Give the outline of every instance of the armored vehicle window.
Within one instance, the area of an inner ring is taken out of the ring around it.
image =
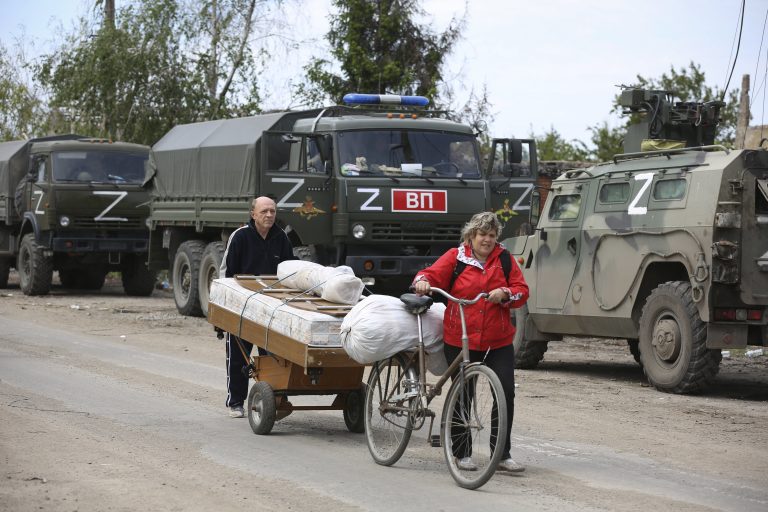
[[[756,194],[756,213],[760,213],[763,214],[768,213],[768,179],[757,179],[756,182],[756,186],[758,190]]]
[[[581,195],[574,194],[572,195],[560,195],[555,197],[551,205],[549,216],[551,220],[572,220],[578,218],[581,201]]]
[[[101,182],[135,184],[139,184],[143,182],[148,154],[114,151],[109,151],[87,150],[89,151],[58,151],[53,153],[53,180],[61,182]]]
[[[610,183],[602,186],[599,192],[599,201],[602,203],[622,203],[626,202],[630,194],[630,183],[622,182],[620,183]]]
[[[685,179],[673,179],[669,180],[660,180],[655,184],[653,192],[653,198],[656,200],[676,200],[684,197],[687,183]]]
[[[341,131],[338,135],[338,148],[340,160],[340,170],[343,175],[366,176],[395,175],[405,177],[414,176],[439,177],[469,179],[480,179],[479,161],[474,135],[468,134],[402,130]]]

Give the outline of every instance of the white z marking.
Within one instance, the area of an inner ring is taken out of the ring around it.
[[[645,182],[641,187],[636,196],[630,204],[628,208],[628,215],[645,215],[647,212],[647,207],[638,207],[637,204],[640,200],[640,199],[651,184],[655,173],[642,173],[634,176],[634,180],[644,180]]]
[[[530,210],[530,205],[525,206],[521,204],[525,198],[530,195],[534,188],[534,184],[528,184],[510,183],[509,188],[520,188],[524,189],[522,193],[518,199],[512,207],[512,210]]]
[[[294,202],[290,203],[286,202],[289,198],[293,196],[296,192],[306,181],[302,178],[272,178],[272,183],[295,183],[295,186],[292,188],[278,201],[276,206],[279,208],[296,208],[302,206],[302,203]]]
[[[380,189],[370,188],[358,188],[357,191],[361,193],[366,193],[371,194],[369,198],[361,205],[360,210],[363,211],[382,211],[384,207],[380,206],[370,206],[371,203],[378,197],[380,193]]]
[[[33,195],[37,195],[39,196],[36,204],[34,213],[37,214],[44,214],[46,213],[42,210],[40,208],[41,203],[44,195],[44,191],[40,190],[35,190],[34,192],[33,190]]]
[[[95,221],[116,221],[125,222],[129,219],[122,217],[107,217],[105,216],[109,211],[115,207],[115,205],[127,196],[128,192],[126,191],[93,191],[94,195],[115,196],[116,198],[107,208],[94,218]]]

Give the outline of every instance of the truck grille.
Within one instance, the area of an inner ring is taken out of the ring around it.
[[[456,242],[460,239],[461,225],[457,224],[442,224],[418,222],[406,223],[372,223],[372,239],[378,241],[416,241],[439,242]]]
[[[126,217],[128,221],[108,221],[104,220],[100,221],[96,221],[93,217],[74,217],[72,221],[72,227],[79,229],[117,229],[121,230],[130,229],[144,229],[146,226],[142,217],[132,216],[134,217]],[[122,217],[119,215],[115,214],[114,217]]]

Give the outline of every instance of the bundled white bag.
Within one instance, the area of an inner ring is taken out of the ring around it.
[[[278,264],[277,276],[283,286],[305,291],[310,289],[313,294],[331,302],[346,304],[356,304],[360,299],[364,286],[361,279],[355,277],[353,271],[349,266],[327,267],[313,262],[298,260],[288,260]]]
[[[408,312],[399,298],[382,295],[370,295],[360,302],[347,314],[342,323],[340,336],[342,345],[350,357],[361,364],[368,364],[391,356],[401,351],[416,348],[418,344],[418,331],[416,315]],[[442,373],[445,369],[445,359],[442,354],[443,317],[446,305],[436,302],[422,317],[422,332],[427,353],[436,355],[430,365],[430,357],[426,358],[430,371]]]

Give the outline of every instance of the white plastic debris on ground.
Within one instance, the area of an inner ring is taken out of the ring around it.
[[[342,323],[340,337],[342,345],[350,357],[361,364],[368,364],[384,359],[404,350],[415,349],[418,345],[418,329],[416,315],[408,312],[399,298],[382,295],[370,295],[360,302],[346,315]],[[427,370],[436,375],[441,375],[447,368],[442,342],[445,305],[441,303],[435,303],[422,317],[422,329],[427,357]]]
[[[356,277],[352,269],[348,266],[326,267],[313,262],[298,260],[290,260],[278,264],[277,276],[283,286],[303,290],[310,290],[314,294],[330,302],[353,305],[359,301],[364,287],[362,280]]]

